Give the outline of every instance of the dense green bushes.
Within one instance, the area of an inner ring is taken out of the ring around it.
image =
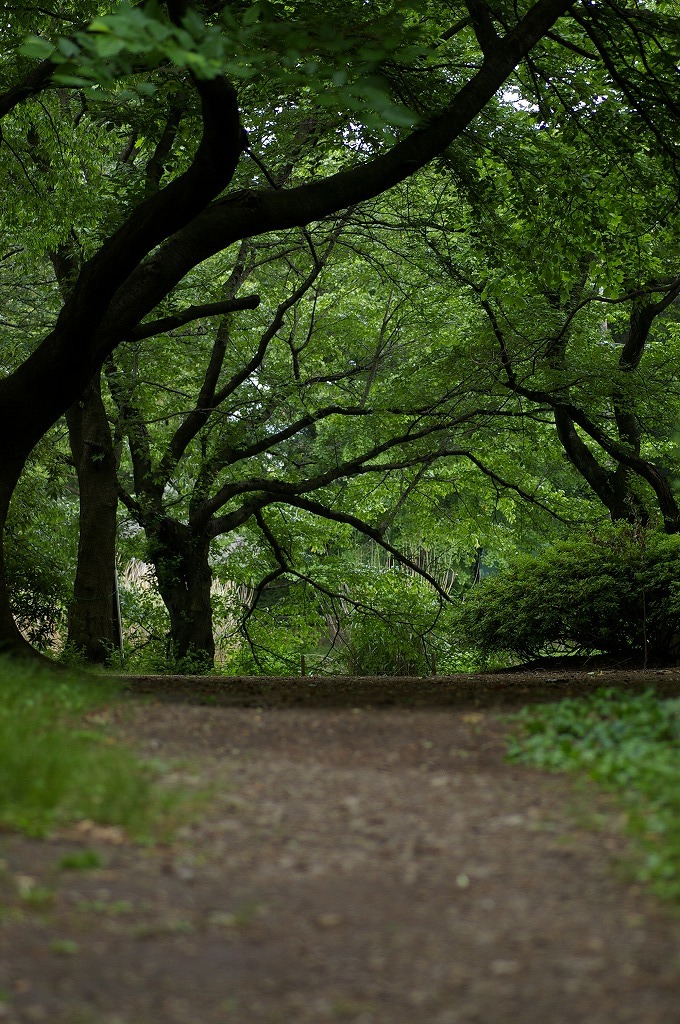
[[[606,534],[561,542],[534,557],[518,557],[508,568],[474,588],[465,601],[457,620],[462,640],[485,658],[509,655],[528,660],[551,654],[590,654],[599,652],[624,657],[641,657],[647,662],[659,662],[674,657],[680,643],[680,537],[626,527],[609,529]]]

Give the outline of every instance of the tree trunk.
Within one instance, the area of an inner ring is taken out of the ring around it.
[[[160,595],[169,613],[171,630],[171,652],[174,660],[183,662],[184,670],[205,671],[214,667],[215,647],[214,643],[211,598],[212,571],[209,562],[209,538],[192,538],[187,527],[164,519],[158,528],[146,532],[150,539],[150,556],[156,570]]]
[[[73,601],[69,610],[68,643],[90,663],[106,663],[113,650],[119,647],[119,634],[116,610],[116,588],[117,468],[108,420],[101,396],[99,374],[87,387],[80,400],[70,407],[66,415],[70,442],[78,480],[80,508],[78,558]]]
[[[557,407],[553,410],[558,437],[569,460],[606,507],[613,522],[635,522],[641,519],[647,521],[648,515],[634,494],[630,485],[631,471],[620,464],[615,472],[604,468],[588,447],[578,436],[573,421],[563,408]]]

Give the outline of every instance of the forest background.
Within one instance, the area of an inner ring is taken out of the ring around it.
[[[680,21],[675,3],[346,3],[340,25],[336,6],[320,3],[65,5],[58,12],[19,4],[5,10],[2,65],[2,337],[0,511],[6,519],[0,595],[0,646],[141,669],[262,673],[434,674],[556,653],[598,653],[660,661],[676,657],[680,605],[678,475],[678,158]]]

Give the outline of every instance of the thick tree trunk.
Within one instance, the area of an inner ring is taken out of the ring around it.
[[[212,571],[209,562],[209,540],[205,538],[192,538],[186,528],[166,520],[152,534],[148,532],[150,539],[150,556],[156,569],[159,591],[169,614],[171,627],[171,650],[174,660],[183,662],[185,670],[202,671],[211,669],[214,664],[215,646],[214,642],[211,597]]]
[[[100,390],[100,379],[98,374],[86,389],[80,401],[71,406],[66,415],[70,442],[78,480],[80,507],[78,559],[73,601],[69,609],[68,644],[92,663],[105,663],[115,648],[120,647],[116,608],[116,549],[117,479],[116,462],[109,425]]]

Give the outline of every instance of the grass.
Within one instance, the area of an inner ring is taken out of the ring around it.
[[[98,726],[84,725],[85,714],[118,699],[116,683],[99,678],[89,679],[63,672],[55,673],[41,666],[0,659],[0,827],[22,831],[32,836],[45,836],[55,827],[85,819],[122,828],[135,838],[149,838],[169,817],[178,798],[155,787],[158,770],[144,764],[128,749],[119,745]]]
[[[80,851],[76,851],[63,855],[58,862],[58,868],[62,870],[79,871],[97,870],[103,866],[103,861],[101,855],[95,850],[85,849]]]
[[[602,689],[590,697],[564,700],[554,705],[543,705],[527,708],[512,718],[520,727],[510,742],[508,758],[552,771],[573,771],[585,773],[606,789],[617,794],[626,810],[630,830],[636,838],[640,852],[633,869],[636,879],[648,883],[661,898],[680,902],[680,699],[660,699],[651,691],[638,695],[628,695],[613,689]]]

